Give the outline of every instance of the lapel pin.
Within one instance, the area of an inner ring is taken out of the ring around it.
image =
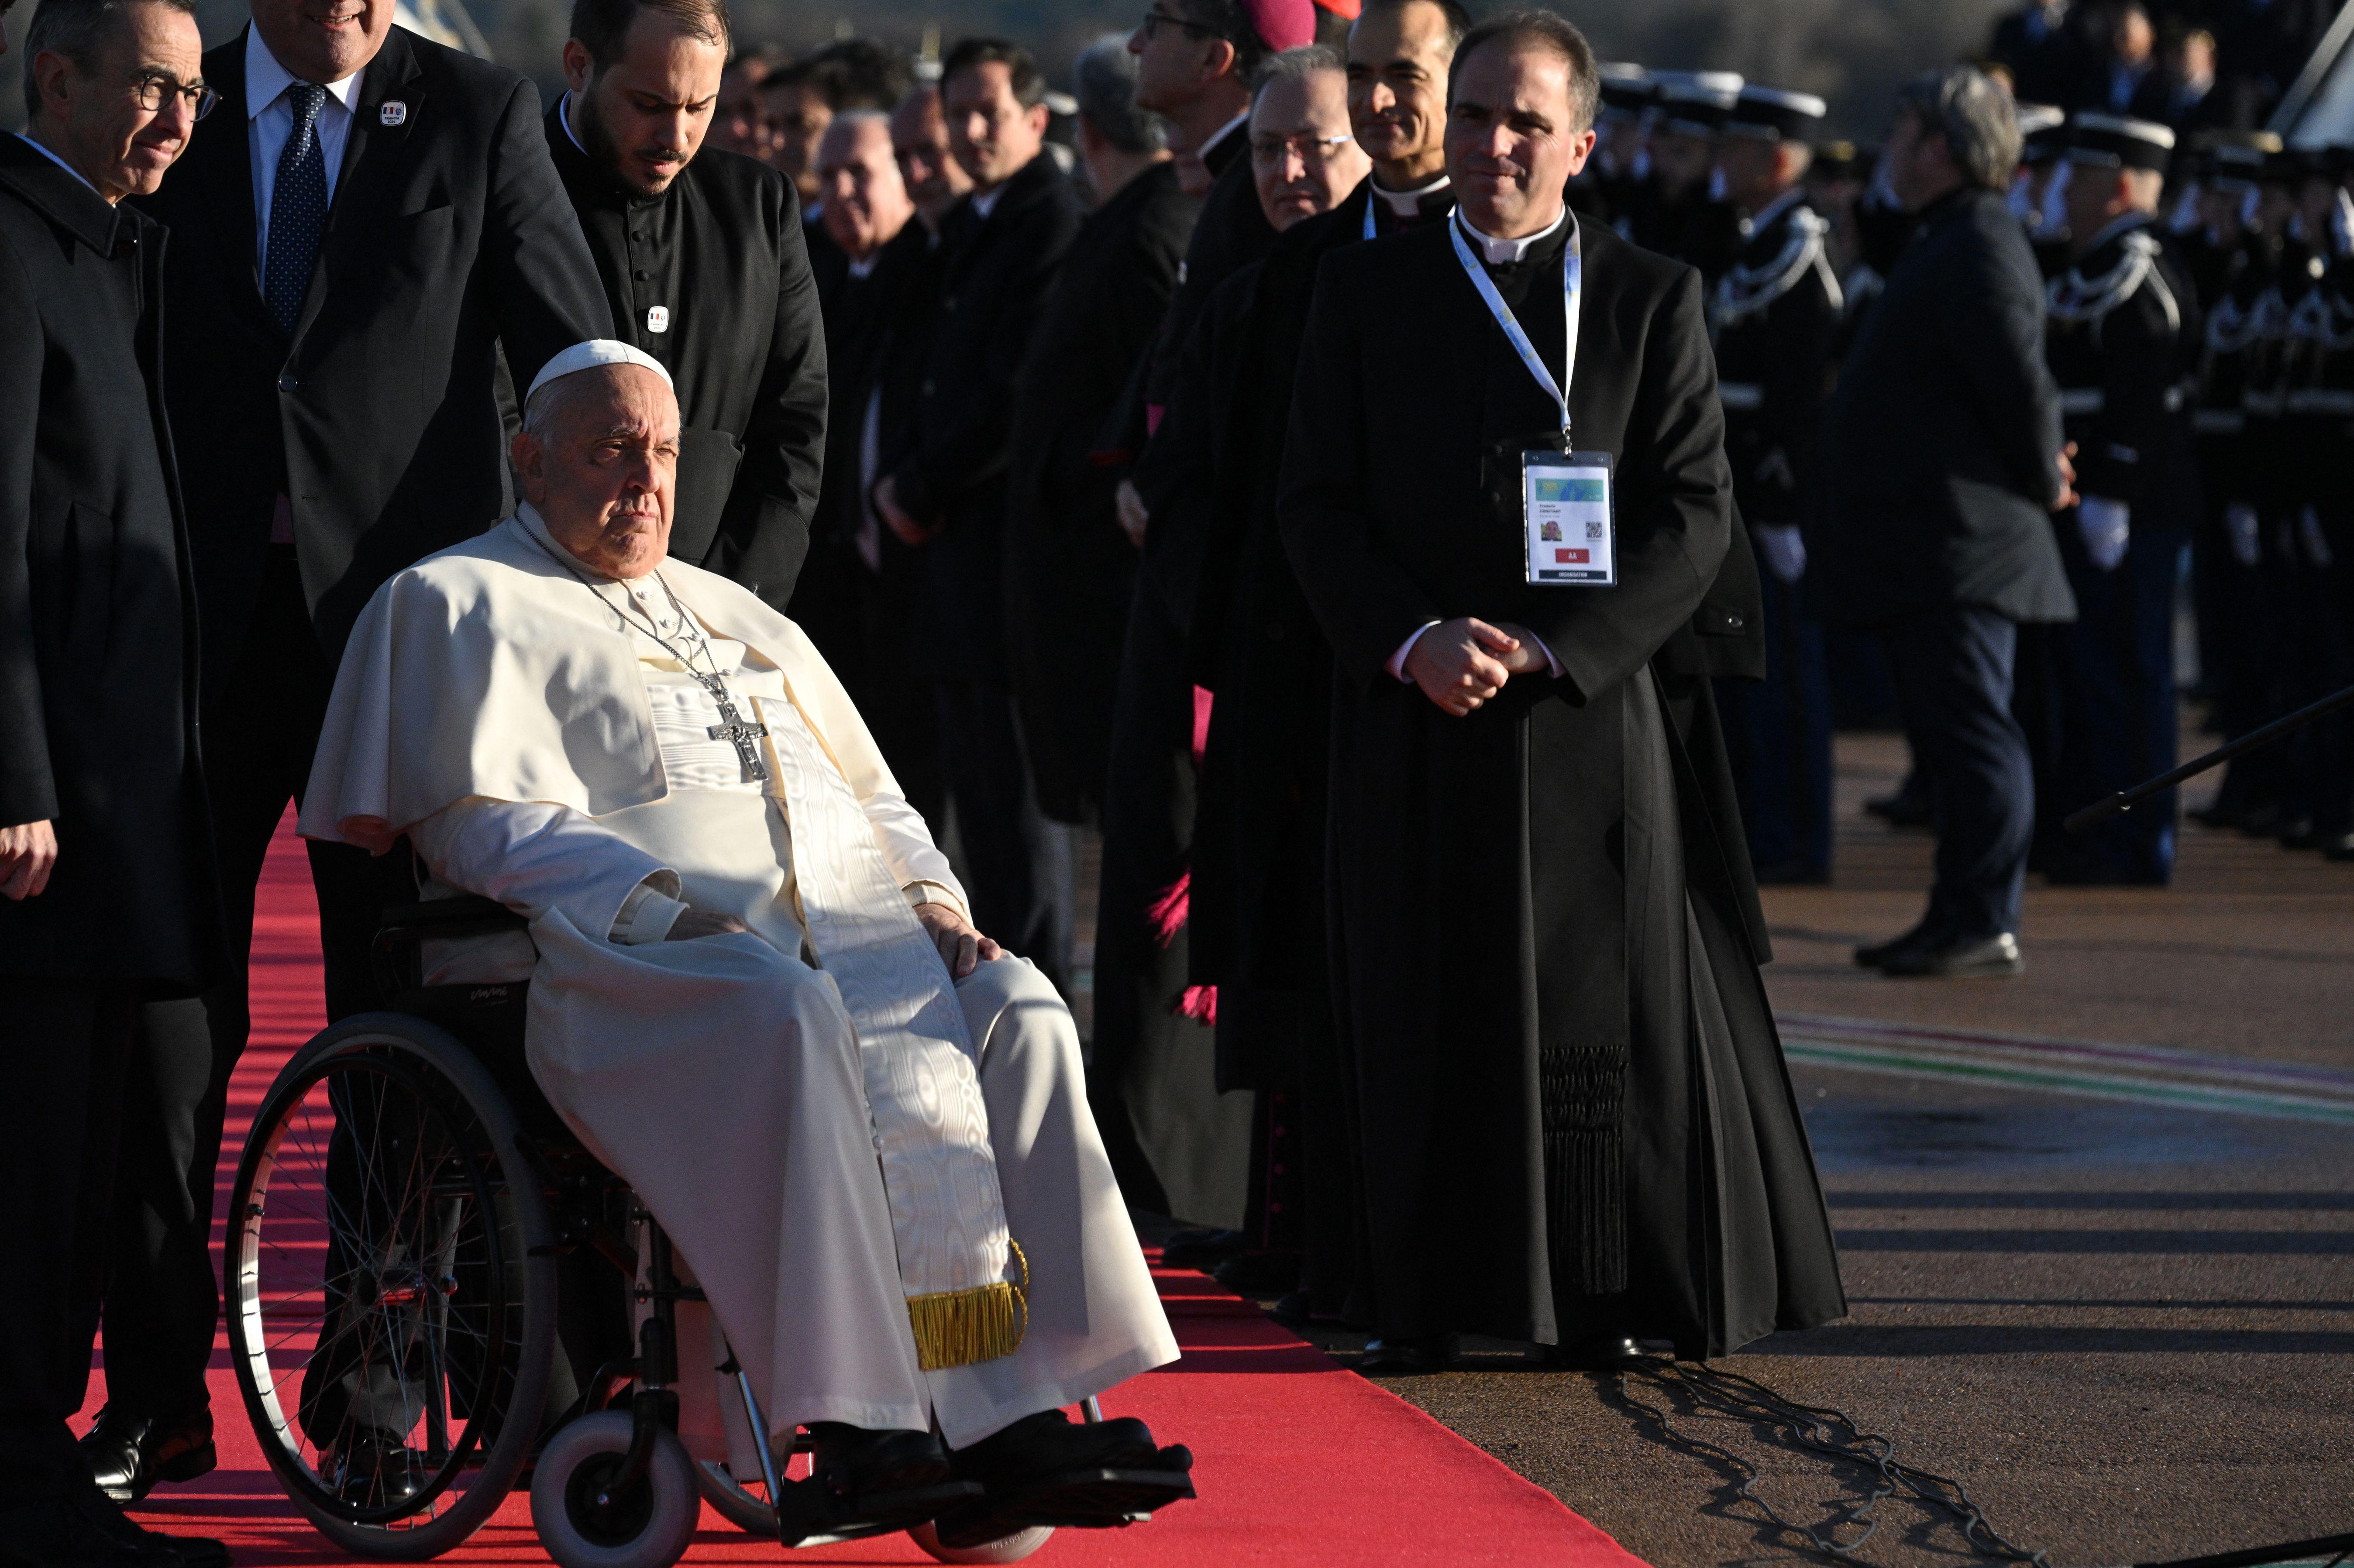
[[[386,101],[380,107],[379,117],[381,125],[387,128],[400,126],[406,122],[408,107],[404,101]]]
[[[648,333],[657,334],[666,333],[669,323],[669,313],[666,306],[655,305],[649,307],[646,316],[646,329]]]

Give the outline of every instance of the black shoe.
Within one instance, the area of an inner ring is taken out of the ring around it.
[[[403,1436],[376,1428],[356,1426],[331,1457],[329,1474],[337,1494],[345,1502],[368,1509],[387,1508],[409,1500],[425,1486],[431,1473],[422,1454],[408,1447]]]
[[[931,1520],[946,1508],[971,1502],[979,1495],[974,1488],[956,1485],[949,1453],[935,1433],[903,1429],[868,1430],[832,1422],[811,1426],[813,1446],[811,1479],[823,1493],[828,1518],[835,1523],[901,1529]]]
[[[1928,826],[1931,821],[1931,812],[1925,792],[1907,789],[1893,795],[1867,800],[1862,808],[1868,814],[1878,817],[1897,828],[1915,828]]]
[[[1601,1335],[1544,1348],[1544,1361],[1548,1367],[1564,1370],[1611,1371],[1645,1356],[1638,1342],[1628,1336]]]
[[[111,1404],[101,1410],[91,1429],[80,1441],[80,1448],[100,1489],[113,1502],[123,1503],[143,1499],[158,1481],[189,1481],[214,1469],[217,1463],[209,1409],[200,1409],[174,1422],[145,1416]]]
[[[1189,1476],[1193,1457],[1183,1446],[1158,1446],[1146,1424],[1132,1417],[1075,1425],[1058,1409],[1025,1417],[996,1434],[950,1455],[956,1477],[984,1488],[981,1501],[940,1514],[936,1526],[942,1545],[953,1548],[976,1546],[1037,1525],[1068,1528],[1111,1528],[1195,1494]]]
[[[1881,943],[1859,948],[1853,951],[1854,960],[1859,966],[1872,969],[1882,969],[1891,959],[1912,948],[1934,946],[1942,938],[1942,931],[1925,916],[1923,920],[1898,937]]]
[[[1935,944],[1905,948],[1890,956],[1879,968],[1891,978],[1988,978],[2017,976],[2024,971],[2023,958],[2014,934],[2005,932],[1988,937],[1949,938]]]
[[[1354,1369],[1363,1376],[1420,1375],[1446,1371],[1456,1352],[1456,1336],[1450,1332],[1414,1337],[1378,1337],[1369,1340]]]
[[[0,1508],[0,1568],[180,1568],[180,1558],[161,1547],[133,1543],[121,1538],[54,1489],[25,1488],[22,1501]]]
[[[2354,831],[2335,835],[2325,842],[2321,847],[2324,858],[2331,862],[2341,863],[2354,861]]]
[[[1162,1266],[1173,1269],[1192,1269],[1207,1272],[1243,1252],[1246,1239],[1239,1230],[1191,1229],[1173,1233],[1163,1245]]]
[[[2309,850],[2320,847],[2323,839],[2310,817],[2301,817],[2282,822],[2277,836],[2284,848],[2293,850]]]
[[[2277,836],[2288,821],[2287,811],[2276,803],[2266,802],[2256,805],[2241,813],[2235,824],[2239,832],[2247,837],[2261,838]]]
[[[1267,1315],[1279,1322],[1295,1327],[1305,1326],[1314,1316],[1310,1294],[1305,1289],[1294,1289],[1282,1295],[1267,1308]]]
[[[1213,1277],[1237,1295],[1253,1298],[1278,1296],[1297,1286],[1300,1273],[1300,1256],[1294,1252],[1244,1252],[1211,1270]]]
[[[65,1505],[126,1551],[150,1557],[158,1552],[175,1568],[228,1568],[234,1559],[224,1542],[213,1538],[166,1535],[146,1530],[133,1520],[97,1486],[76,1477],[67,1478]]]

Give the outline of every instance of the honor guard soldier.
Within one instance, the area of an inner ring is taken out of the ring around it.
[[[2063,111],[2045,105],[2023,104],[2018,109],[2022,138],[2021,167],[2011,191],[2011,207],[2025,226],[2045,276],[2052,279],[2065,270],[2072,260],[2063,203],[2071,172],[2063,157],[2068,141],[2067,117]]]
[[[1712,174],[1718,139],[1744,84],[1739,74],[1704,71],[1664,74],[1658,79],[1659,106],[1648,144],[1650,168],[1647,200],[1638,212],[1632,238],[1637,244],[1697,267],[1711,284],[1728,269],[1741,242],[1737,213],[1712,192]]]
[[[1806,559],[1799,529],[1815,446],[1844,318],[1842,295],[1829,250],[1829,223],[1810,206],[1803,183],[1827,105],[1815,96],[1751,84],[1744,89],[1724,123],[1715,164],[1719,183],[1740,217],[1744,238],[1735,259],[1712,289],[1709,308],[1735,496],[1762,567],[1767,661],[1765,683],[1725,683],[1720,692],[1750,848],[1760,882],[1819,883],[1829,879],[1831,810],[1831,712],[1821,627],[1799,613],[1798,594]]]
[[[1585,169],[1571,182],[1572,205],[1585,198],[1593,216],[1621,228],[1622,238],[1649,171],[1647,122],[1656,100],[1656,87],[1650,72],[1632,62],[1611,62],[1601,65],[1600,105],[1596,118],[1596,150]]]
[[[2172,609],[2177,560],[2192,519],[2197,477],[2192,460],[2190,403],[2200,341],[2197,301],[2179,257],[2161,238],[2157,213],[2176,138],[2159,123],[2085,112],[2069,130],[2065,207],[2074,261],[2048,289],[2048,350],[2069,440],[2075,444],[2080,504],[2060,528],[2062,549],[2080,614],[2058,643],[2059,813],[2075,810],[2173,766],[2177,726],[2172,654]],[[2163,885],[2170,877],[2176,837],[2171,798],[2054,849],[2046,868],[2054,883]]]

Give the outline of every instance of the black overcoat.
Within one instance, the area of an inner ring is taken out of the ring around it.
[[[1830,622],[1870,626],[1947,604],[1980,606],[2021,622],[2070,620],[2075,609],[2053,536],[2049,503],[2060,494],[2061,408],[2044,356],[2045,284],[2023,229],[1997,192],[1966,188],[1925,211],[1919,233],[1896,264],[1848,353],[1823,428],[1817,507],[1808,525],[1807,608]]]
[[[266,310],[256,273],[256,214],[248,142],[243,33],[204,56],[205,78],[222,96],[144,208],[172,230],[174,264],[167,273],[165,386],[187,505],[209,680],[233,670],[263,580],[275,496],[288,494],[302,577],[319,639],[332,667],[359,609],[392,573],[489,526],[507,506],[505,434],[493,385],[500,347],[519,387],[565,346],[613,334],[610,311],[578,224],[548,155],[537,90],[525,78],[395,27],[360,76],[345,155],[307,295],[291,341]]]
[[[1006,546],[1010,655],[1028,754],[1043,811],[1055,821],[1078,823],[1101,811],[1120,648],[1137,570],[1137,552],[1118,523],[1113,498],[1119,471],[1096,458],[1105,410],[1121,396],[1161,324],[1201,204],[1181,189],[1174,163],[1163,162],[1140,172],[1085,220],[1037,329],[1015,387]]]
[[[16,136],[0,136],[0,824],[53,821],[60,853],[47,891],[24,902],[0,900],[0,974],[30,979],[141,982],[161,994],[187,994],[217,977],[226,960],[198,757],[196,620],[186,534],[157,372],[164,231],[130,207],[110,207],[82,182]]]
[[[551,154],[594,257],[618,336],[661,360],[673,375],[683,425],[670,554],[737,581],[781,610],[788,603],[806,554],[826,448],[827,380],[826,338],[796,193],[783,175],[753,159],[705,146],[657,197],[636,196],[597,166],[566,128],[561,102],[544,122]]]
[[[1554,593],[1525,585],[1519,518],[1520,452],[1559,439],[1559,416],[1487,313],[1439,226],[1333,253],[1322,263],[1299,368],[1279,505],[1286,546],[1335,656],[1331,789],[1333,966],[1358,1094],[1372,1313],[1384,1334],[1465,1330],[1547,1343],[1603,1332],[1671,1339],[1685,1355],[1716,1354],[1778,1328],[1820,1323],[1844,1311],[1828,1221],[1743,916],[1753,885],[1704,681],[1655,671],[1654,658],[1700,608],[1732,542],[1730,481],[1697,273],[1584,225],[1584,306],[1571,404],[1578,445],[1617,454],[1618,585]],[[1450,718],[1384,666],[1418,627],[1463,614],[1523,624],[1546,642],[1564,673],[1521,679],[1469,719]],[[1498,281],[1558,379],[1564,336],[1559,232]]]

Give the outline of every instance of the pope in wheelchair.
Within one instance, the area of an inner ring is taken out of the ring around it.
[[[1041,973],[976,931],[949,862],[898,789],[842,684],[796,625],[724,577],[666,558],[681,420],[666,371],[637,349],[599,341],[560,355],[533,384],[513,453],[527,503],[490,531],[398,573],[369,602],[347,644],[300,820],[303,835],[385,852],[405,834],[436,896],[481,895],[528,919],[528,948],[444,943],[432,959],[441,982],[528,980],[524,1046],[531,1077],[590,1155],[623,1182],[682,1259],[680,1298],[706,1300],[746,1402],[787,1458],[800,1427],[833,1518],[872,1529],[927,1527],[951,1548],[1044,1526],[1111,1526],[1191,1493],[1183,1448],[1161,1448],[1139,1420],[1070,1422],[1064,1410],[1179,1355],[1090,1114],[1072,1016]],[[684,1401],[687,1423],[718,1420],[709,1397]]]

